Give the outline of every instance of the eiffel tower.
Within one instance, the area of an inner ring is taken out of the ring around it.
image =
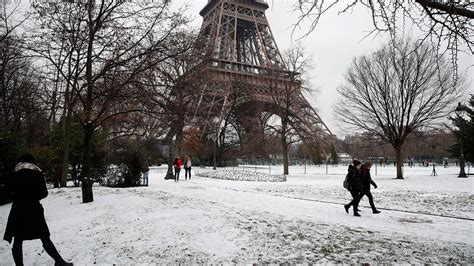
[[[302,94],[300,88],[300,82],[292,78],[298,76],[298,73],[288,71],[275,41],[264,11],[270,7],[264,0],[209,0],[205,7],[200,11],[203,21],[199,35],[198,42],[205,50],[206,58],[205,64],[201,65],[200,73],[208,82],[196,105],[195,120],[200,120],[201,125],[209,132],[218,130],[223,141],[223,133],[230,123],[238,134],[242,143],[252,140],[258,143],[262,139],[265,124],[272,115],[278,115],[282,112],[277,99],[283,100],[290,99],[292,103],[290,110],[290,124],[303,141],[317,143],[324,153],[329,153],[324,141],[333,137],[331,132]],[[289,88],[297,88],[291,93],[290,98],[284,93]]]

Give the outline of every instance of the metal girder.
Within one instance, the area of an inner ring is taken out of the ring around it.
[[[200,38],[203,46],[208,48],[208,54],[212,59],[224,61],[218,66],[229,69],[237,69],[237,68],[238,63],[248,64],[264,67],[280,68],[284,68],[282,57],[275,42],[264,12],[269,6],[258,1],[232,0],[216,0],[209,2],[207,6],[200,12],[203,17],[203,22],[201,28]],[[235,64],[229,64],[224,62],[237,63]],[[245,67],[238,70],[245,70]]]
[[[204,49],[208,59],[207,63],[200,66],[201,76],[205,78],[208,82],[202,90],[199,102],[196,104],[195,119],[200,121],[202,128],[207,128],[218,119],[220,126],[225,116],[230,112],[233,107],[240,106],[247,109],[277,114],[279,109],[274,106],[278,103],[274,97],[285,97],[285,94],[279,95],[278,90],[282,92],[289,87],[294,87],[298,88],[296,92],[292,97],[293,104],[290,111],[291,117],[290,122],[303,140],[312,138],[321,140],[333,137],[333,135],[313,108],[304,97],[299,88],[299,83],[288,78],[297,75],[287,70],[280,52],[275,41],[265,14],[268,5],[264,1],[258,0],[210,0],[200,13],[204,17],[198,41]],[[263,116],[263,113],[255,113],[255,117]],[[241,118],[235,117],[236,122]]]

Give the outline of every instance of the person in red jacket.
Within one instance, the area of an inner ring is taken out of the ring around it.
[[[18,158],[17,163],[14,169],[14,173],[7,178],[6,187],[8,191],[12,194],[13,203],[10,211],[4,236],[4,240],[11,243],[14,237],[12,252],[14,260],[16,265],[23,265],[22,245],[24,240],[40,239],[46,252],[55,260],[55,265],[72,265],[72,263],[67,263],[61,256],[50,239],[50,232],[44,216],[44,210],[39,200],[46,198],[48,194],[43,173],[39,167],[35,165],[35,158],[30,154],[23,154]]]
[[[176,157],[173,164],[174,165],[175,175],[175,181],[176,183],[179,179],[179,176],[182,165],[182,160],[178,157]]]

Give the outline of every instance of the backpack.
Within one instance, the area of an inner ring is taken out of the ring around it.
[[[349,180],[348,182],[349,177],[349,173],[347,174],[346,175],[346,176],[343,182],[343,186],[345,189],[349,189]]]
[[[354,168],[351,164],[348,169],[348,173],[347,173],[343,182],[343,186],[345,189],[349,189],[349,188],[354,181]]]
[[[190,160],[188,160],[186,161],[184,166],[186,167],[184,168],[191,168],[192,164]]]

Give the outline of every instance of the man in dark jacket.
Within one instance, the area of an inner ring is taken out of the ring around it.
[[[351,194],[353,198],[351,202],[348,204],[344,205],[344,207],[347,214],[351,205],[353,206],[353,210],[354,216],[360,216],[358,207],[359,202],[362,196],[361,195],[360,172],[361,162],[357,160],[353,160],[353,165],[349,165],[348,169],[347,180],[349,184],[349,185],[348,189]]]
[[[72,263],[65,262],[56,249],[50,238],[50,233],[44,215],[44,211],[42,206],[39,201],[47,197],[48,193],[43,173],[39,167],[35,165],[35,160],[33,156],[29,154],[23,154],[18,159],[13,174],[7,178],[6,187],[12,196],[13,202],[5,230],[4,239],[10,243],[14,239],[12,251],[14,260],[16,265],[23,265],[22,245],[24,240],[41,239],[45,250],[55,261],[55,265],[72,265]]]
[[[361,168],[361,178],[362,192],[360,198],[361,198],[365,195],[368,197],[370,205],[374,214],[380,213],[380,211],[376,209],[376,208],[373,201],[373,197],[370,191],[371,186],[372,184],[376,190],[377,186],[375,182],[371,179],[370,170],[372,163],[370,162],[366,162]]]

